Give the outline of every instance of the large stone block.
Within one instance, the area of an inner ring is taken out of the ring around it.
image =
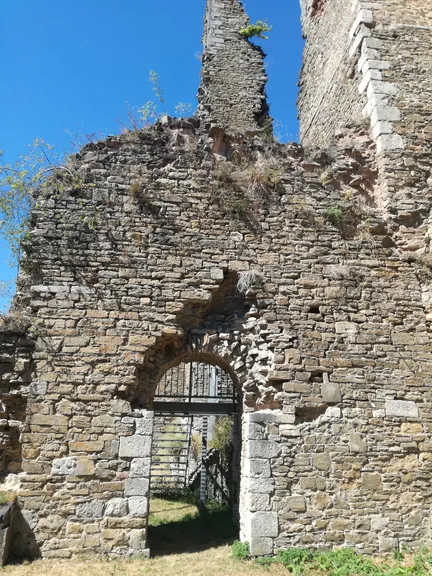
[[[147,496],[149,487],[149,480],[144,478],[128,478],[125,483],[125,487],[124,490],[125,496]]]
[[[352,322],[336,322],[335,325],[335,329],[337,334],[357,334],[359,331],[359,326],[356,324]]]
[[[119,456],[122,458],[142,458],[149,457],[151,453],[151,437],[149,436],[134,435],[134,436],[120,438],[120,443]]]
[[[374,490],[379,490],[381,487],[382,483],[382,479],[380,474],[378,473],[363,473],[361,477],[362,487],[367,489]]]
[[[112,517],[123,517],[127,515],[127,500],[122,498],[113,498],[106,503],[105,515]]]
[[[342,399],[341,391],[339,383],[334,382],[330,382],[327,377],[327,381],[326,378],[321,386],[321,392],[322,398],[325,403],[340,403]]]
[[[251,538],[273,538],[277,537],[279,532],[279,528],[278,517],[276,512],[264,512],[260,511],[260,512],[251,513],[250,522],[251,520]]]
[[[132,517],[136,517],[143,518],[147,517],[148,511],[148,507],[149,503],[148,501],[148,497],[142,496],[136,496],[128,498],[128,502],[129,512]]]
[[[353,431],[351,431],[349,437],[349,443],[350,451],[354,453],[361,453],[366,451],[367,450],[367,446],[365,441],[360,434]]]
[[[77,505],[76,510],[76,516],[80,518],[99,518],[103,516],[104,507],[104,503],[99,500],[95,500],[87,502]]]
[[[287,511],[288,510],[299,512],[303,512],[306,511],[306,504],[305,497],[301,495],[295,495],[285,498],[284,503],[286,507]]]
[[[272,555],[274,551],[274,540],[271,538],[258,538],[252,537],[249,543],[251,556],[263,556]]]
[[[403,417],[416,418],[419,416],[417,404],[412,401],[406,401],[400,400],[386,399],[385,404],[385,411],[387,417]]]
[[[95,470],[95,465],[93,460],[86,458],[81,458],[68,457],[53,460],[51,474],[61,476],[73,475],[74,476],[89,476],[94,474]]]
[[[278,457],[280,454],[282,449],[280,444],[271,441],[265,440],[249,440],[246,444],[246,457],[253,458],[257,458],[268,459]]]
[[[145,458],[134,458],[131,463],[130,478],[146,477],[148,478],[150,477],[151,457]]]
[[[273,494],[275,487],[275,482],[273,478],[253,477],[249,479],[248,486],[248,490],[253,494]]]
[[[123,400],[117,399],[119,400],[113,400],[111,404],[111,411],[115,414],[120,414],[122,415],[127,414],[131,412],[131,406],[129,402]]]
[[[315,454],[312,459],[314,467],[319,470],[323,471],[327,471],[330,470],[331,466],[331,459],[329,454],[327,453],[318,453],[320,454]]]
[[[245,475],[252,477],[258,476],[262,478],[270,478],[271,474],[271,469],[269,460],[259,459],[245,459],[244,464],[243,470]]]
[[[152,435],[153,429],[154,413],[152,412],[144,413],[143,418],[136,418],[135,421],[136,425],[135,426],[135,433],[139,435],[143,435],[150,436]]]
[[[255,494],[247,493],[244,498],[244,502],[245,508],[251,512],[264,511],[271,511],[270,494]]]
[[[72,457],[64,457],[66,458],[61,458],[53,460],[51,473],[54,475],[75,475],[77,468],[77,462],[76,458]]]
[[[142,556],[143,555],[149,557],[149,551],[146,547],[146,541],[147,543],[146,534],[146,530],[144,529],[135,530],[131,530],[129,536],[129,545],[132,550],[136,553]]]

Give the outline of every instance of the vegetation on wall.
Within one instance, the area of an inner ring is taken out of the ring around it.
[[[41,208],[42,203],[35,206],[35,198],[43,199],[44,192],[62,193],[67,189],[77,189],[83,186],[82,178],[65,158],[57,152],[54,146],[46,142],[41,138],[37,138],[27,147],[27,151],[13,163],[6,163],[2,150],[0,153],[0,238],[9,247],[11,267],[18,267],[27,236],[32,207]],[[127,120],[119,123],[123,131],[139,131],[155,123],[168,113],[164,94],[158,74],[151,69],[149,78],[155,98],[146,102],[143,106],[134,108],[127,103]],[[81,135],[76,133],[68,132],[71,138],[71,148],[78,152],[84,145],[97,141],[105,136],[101,133]],[[143,187],[137,182],[132,182],[130,195],[148,209],[154,209],[143,193]],[[173,116],[189,116],[193,113],[191,104],[181,102],[175,107]],[[97,219],[93,214],[82,219],[88,229],[95,230],[97,226]],[[0,296],[11,295],[11,283],[0,281]]]
[[[260,153],[256,158],[237,156],[228,162],[219,162],[212,171],[216,181],[212,189],[212,198],[220,207],[246,223],[253,225],[260,210],[266,206],[270,197],[278,188],[282,181],[283,171],[275,158]]]
[[[160,120],[165,116],[170,115],[167,106],[165,96],[165,91],[163,90],[160,78],[156,71],[150,70],[149,75],[149,79],[154,95],[154,99],[149,100],[139,107],[134,107],[126,102],[127,112],[127,121],[119,121],[120,126],[123,131],[138,131],[150,126]],[[179,102],[175,107],[171,115],[175,117],[190,117],[193,113],[193,107],[190,103]]]
[[[267,21],[259,20],[255,23],[250,23],[244,28],[240,29],[239,33],[243,37],[249,39],[256,37],[261,39],[266,40],[269,38],[265,34],[272,31],[272,27]]]
[[[54,151],[54,147],[48,144],[43,139],[35,139],[33,143],[29,145],[27,153],[20,156],[14,165],[4,162],[2,151],[0,156],[0,235],[9,245],[12,257],[12,264],[15,265],[19,260],[22,240],[26,233],[34,195],[36,191],[44,186],[48,174],[57,168],[59,163]]]

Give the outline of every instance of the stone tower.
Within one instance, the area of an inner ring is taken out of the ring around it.
[[[376,147],[379,181],[375,191],[375,199],[394,230],[399,228],[398,246],[408,252],[420,248],[428,234],[429,216],[432,200],[431,160],[432,114],[432,3],[428,0],[378,0],[373,2],[365,0],[301,0],[303,32],[306,38],[299,104],[301,142],[305,145],[326,147],[338,131],[348,124],[366,122],[370,127]]]
[[[239,0],[207,0],[203,41],[202,80],[198,95],[199,103],[198,113],[204,129],[209,133],[212,128],[217,128],[230,135],[258,133],[266,129],[272,131],[265,91],[267,77],[264,67],[265,56],[262,49],[240,35],[240,30],[248,25],[249,20]]]

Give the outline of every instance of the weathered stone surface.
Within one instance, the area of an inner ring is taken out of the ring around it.
[[[385,408],[387,417],[404,417],[417,418],[419,415],[417,406],[415,402],[411,401],[404,401],[398,400],[386,399]]]
[[[149,457],[151,449],[151,437],[138,435],[127,437],[121,437],[120,442],[119,456],[122,458],[142,458]]]
[[[102,517],[104,508],[104,503],[99,500],[95,500],[87,502],[77,505],[76,510],[76,516],[79,518],[98,518]]]
[[[377,490],[381,488],[382,479],[380,474],[376,473],[363,473],[361,479],[362,483],[362,487],[371,490]]]
[[[111,411],[115,414],[127,414],[131,412],[131,407],[130,402],[129,402],[122,400],[114,400],[111,404]]]
[[[149,552],[146,546],[146,532],[143,528],[142,530],[131,530],[129,537],[129,545],[131,549],[135,552],[145,556],[149,556]]]
[[[284,502],[287,510],[302,512],[306,510],[306,504],[304,496],[296,495],[298,496],[293,496],[287,497]]]
[[[331,467],[331,462],[330,455],[327,453],[323,453],[321,454],[317,454],[313,456],[313,466],[319,470],[326,471],[328,471]]]
[[[52,475],[72,475],[76,474],[77,468],[77,459],[73,457],[68,457],[66,458],[54,459],[52,466]]]
[[[258,538],[252,537],[249,544],[250,554],[253,556],[265,556],[273,554],[274,548],[274,542],[273,538]]]
[[[106,502],[105,514],[106,516],[115,517],[122,517],[127,515],[127,500],[122,498],[114,498]]]
[[[252,440],[248,442],[247,450],[248,448],[248,457],[253,458],[259,458],[266,459],[276,457],[280,454],[281,448],[279,444],[269,441],[261,440]]]
[[[321,394],[322,398],[325,403],[337,403],[341,402],[342,398],[341,391],[340,387],[338,383],[328,381],[328,379],[321,385]]]
[[[136,418],[136,426],[135,433],[139,435],[143,435],[150,436],[153,430],[153,412],[147,412],[143,418]]]
[[[349,441],[350,451],[355,453],[359,453],[364,452],[367,450],[367,445],[365,441],[362,437],[361,434],[356,433],[353,431],[351,431],[349,437]]]
[[[128,499],[129,512],[132,517],[139,517],[146,518],[148,511],[148,500],[147,496],[135,496]]]
[[[130,478],[126,480],[124,492],[126,496],[147,496],[148,492],[149,484],[148,480],[144,478]]]
[[[278,534],[278,518],[276,512],[256,512],[251,514],[251,534],[253,534],[255,538],[275,538]]]
[[[431,528],[427,507],[432,449],[430,331],[432,296],[428,278],[431,195],[430,125],[432,93],[429,70],[431,61],[430,2],[301,0],[307,41],[300,105],[302,141],[332,148],[315,152],[246,136],[231,142],[226,133],[259,133],[268,117],[262,88],[266,79],[249,73],[262,68],[262,55],[237,33],[244,14],[238,1],[217,0],[208,16],[200,120],[165,119],[153,127],[88,145],[67,164],[78,186],[44,190],[31,217],[31,268],[23,271],[15,306],[30,316],[37,347],[24,330],[0,320],[0,413],[1,473],[19,474],[23,517],[45,557],[70,557],[84,550],[104,554],[115,543],[115,554],[131,554],[145,545],[151,441],[151,422],[140,417],[143,406],[151,407],[159,377],[171,366],[200,359],[226,368],[241,389],[243,415],[240,514],[242,536],[259,555],[282,548],[348,545],[371,554],[400,541],[412,547],[425,543]],[[131,544],[130,530],[142,530]],[[227,69],[219,68],[235,51]]]
[[[205,22],[202,80],[198,95],[199,104],[198,116],[207,130],[216,127],[232,134],[241,134],[257,132],[264,129],[267,123],[271,125],[266,100],[263,96],[267,79],[264,67],[264,54],[260,48],[254,46],[245,38],[240,35],[240,29],[248,27],[248,18],[239,0],[207,0],[207,8]]]
[[[131,463],[130,477],[145,477],[150,478],[150,466],[151,462],[150,457],[146,458],[134,458]]]

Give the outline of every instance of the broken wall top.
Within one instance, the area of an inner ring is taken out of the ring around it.
[[[264,67],[264,52],[240,34],[240,30],[248,25],[249,20],[239,0],[208,0],[205,21],[205,30],[203,40],[204,51],[203,55],[202,80],[198,95],[199,104],[198,115],[204,128],[208,133],[214,127],[233,135],[259,132],[269,127],[269,117],[265,91],[267,77]]]

